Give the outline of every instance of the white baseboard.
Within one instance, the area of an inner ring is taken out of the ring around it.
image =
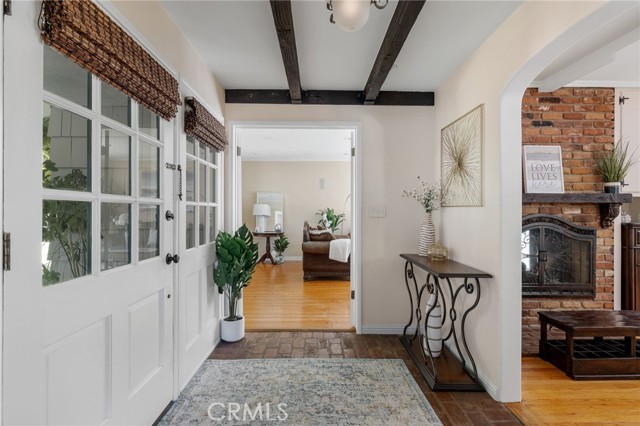
[[[302,261],[302,256],[285,256],[285,261]]]

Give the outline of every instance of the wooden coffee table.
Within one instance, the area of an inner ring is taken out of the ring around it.
[[[556,366],[573,379],[640,379],[640,342],[637,338],[640,334],[640,311],[588,310],[584,311],[542,311],[538,313],[541,324],[541,336],[539,344],[540,357]],[[547,324],[565,332],[565,340],[547,340]]]

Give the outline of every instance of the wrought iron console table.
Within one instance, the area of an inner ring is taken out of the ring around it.
[[[400,341],[431,388],[437,391],[484,391],[478,380],[476,364],[468,347],[465,334],[465,323],[470,312],[477,307],[480,299],[480,278],[493,278],[490,274],[451,260],[433,261],[426,257],[413,254],[400,254],[405,260],[405,281],[410,301],[411,317],[404,329]],[[443,348],[439,357],[433,357],[429,348],[424,348],[422,343],[428,319],[434,308],[427,310],[423,319],[423,307],[427,303],[422,301],[425,288],[429,294],[435,293],[436,302],[442,306]],[[461,306],[462,314],[460,318],[456,306],[456,302],[460,305],[459,297],[464,290],[464,294],[475,295],[467,309]],[[414,272],[414,266],[428,272],[426,282],[419,287]],[[461,283],[454,288],[451,279],[462,279]],[[408,330],[415,322],[416,330],[412,333]],[[443,343],[450,342],[451,350]]]

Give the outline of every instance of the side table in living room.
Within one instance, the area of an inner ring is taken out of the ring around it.
[[[261,263],[268,259],[274,265],[274,260],[271,253],[271,240],[270,242],[271,237],[280,237],[284,232],[254,232],[253,235],[255,237],[262,237],[266,238],[266,251],[258,261],[257,263]]]

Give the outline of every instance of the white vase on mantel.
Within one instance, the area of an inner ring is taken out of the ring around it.
[[[435,243],[435,229],[432,218],[432,212],[426,213],[424,222],[421,224],[419,236],[418,255],[423,256],[427,256],[429,247]]]

